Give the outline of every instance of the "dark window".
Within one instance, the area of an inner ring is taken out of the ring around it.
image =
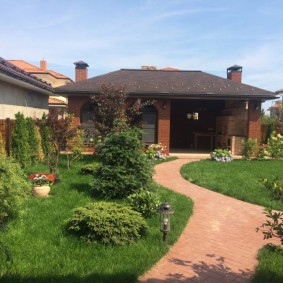
[[[153,106],[147,106],[144,110],[142,116],[142,131],[143,129],[142,137],[142,141],[147,145],[155,143],[157,143],[157,111],[155,107]]]

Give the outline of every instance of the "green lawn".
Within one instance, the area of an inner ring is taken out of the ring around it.
[[[209,160],[202,160],[202,161],[190,163],[182,167],[181,172],[183,177],[188,180],[201,186],[238,199],[248,202],[279,210],[283,210],[283,205],[282,201],[274,200],[270,191],[269,192],[258,179],[269,178],[272,176],[278,176],[283,181],[283,161],[276,161],[272,160],[264,161],[257,161],[235,160],[232,162],[222,163]],[[259,261],[255,276],[252,283],[279,283],[283,282],[283,249],[265,245],[260,251],[258,255]]]
[[[169,234],[168,245],[162,243],[162,235],[159,229],[159,216],[157,215],[147,220],[150,228],[148,236],[129,246],[116,247],[85,243],[80,241],[76,238],[67,234],[64,229],[64,221],[72,215],[72,209],[97,200],[90,197],[88,190],[92,176],[79,174],[80,166],[92,161],[93,156],[85,156],[83,161],[77,162],[72,170],[68,171],[65,166],[66,163],[64,159],[60,171],[61,182],[51,188],[51,196],[47,198],[29,198],[25,204],[25,208],[20,218],[10,222],[6,230],[0,234],[2,240],[9,248],[13,256],[13,263],[1,261],[0,276],[0,282],[47,282],[97,282],[135,282],[138,277],[146,271],[168,251],[170,245],[177,240],[189,218],[192,212],[192,201],[184,196],[172,192],[162,187],[157,188],[162,201],[166,200],[170,202],[175,211],[172,220],[172,230]],[[27,169],[27,173],[47,170],[45,166],[41,165]]]
[[[283,180],[283,161],[276,161],[272,160],[262,161],[252,160],[254,161],[239,160],[235,160],[231,162],[219,162],[208,160],[202,160],[202,161],[190,163],[182,167],[181,173],[184,178],[192,182],[201,186],[226,195],[248,202],[279,210],[283,210],[283,205],[282,201],[273,199],[271,192],[265,188],[263,184],[258,180],[262,178],[269,178],[272,176],[279,176],[279,178]]]

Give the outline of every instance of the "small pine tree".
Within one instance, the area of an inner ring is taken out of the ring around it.
[[[30,152],[30,148],[28,138],[28,133],[26,119],[25,119],[23,114],[19,112],[15,115],[16,118],[15,123],[12,134],[11,149],[12,155],[20,164],[23,167],[30,165],[31,161]]]
[[[47,122],[47,117],[45,113],[44,113],[42,117],[41,121],[39,121],[39,125],[41,138],[41,143],[44,157],[45,157],[49,156],[50,150],[50,142],[49,144],[50,136],[50,131]]]
[[[36,131],[35,125],[33,120],[31,117],[27,117],[26,120],[26,125],[28,133],[28,141],[30,148],[30,153],[31,163],[34,164],[39,160],[39,145],[37,136]]]
[[[95,172],[91,192],[102,197],[107,199],[116,198],[124,198],[143,189],[149,189],[152,185],[152,166],[150,162],[143,151],[143,145],[140,139],[141,131],[136,128],[131,128],[124,124],[121,124],[107,136],[99,148],[97,148],[97,154],[101,161],[101,164]]]

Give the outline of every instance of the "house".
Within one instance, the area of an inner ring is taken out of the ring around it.
[[[48,83],[53,87],[57,87],[74,82],[70,78],[64,75],[59,73],[52,70],[48,70],[47,65],[47,61],[43,59],[40,63],[39,67],[33,65],[25,61],[21,60],[9,60],[9,62],[28,73],[33,75],[42,80]],[[50,96],[49,101],[49,112],[52,117],[63,117],[67,107],[67,101],[66,97],[60,96]]]
[[[3,140],[6,145],[7,152],[9,153],[9,148],[11,133],[16,113],[21,112],[27,117],[37,118],[41,118],[44,113],[48,113],[49,110],[48,103],[49,96],[52,95],[52,91],[53,89],[51,85],[17,67],[6,60],[0,57],[0,135],[1,135],[0,139]]]
[[[108,83],[115,85],[123,85],[129,97],[155,101],[153,106],[148,106],[142,114],[143,140],[146,144],[155,143],[161,143],[166,146],[169,153],[178,150],[193,150],[210,151],[216,148],[230,148],[234,154],[241,154],[241,139],[250,138],[260,141],[261,115],[261,102],[276,98],[275,93],[242,83],[242,66],[235,65],[227,69],[227,78],[220,77],[201,71],[191,71],[177,70],[173,68],[158,69],[153,66],[144,66],[140,69],[123,69],[88,79],[87,74],[87,65],[84,61],[75,62],[76,82],[55,89],[55,94],[68,96],[69,110],[74,116],[75,124],[83,126],[90,125],[89,121],[95,117],[94,109],[91,104],[90,97],[99,93],[101,84]]]
[[[52,86],[38,78],[26,72],[10,63],[6,60],[0,57],[0,119],[7,119],[5,118],[15,119],[15,113],[22,112],[26,116],[34,118],[41,118],[44,112],[48,114],[48,99],[51,94],[52,96]]]
[[[282,108],[282,102],[280,101],[276,101],[274,105],[273,105],[268,109],[270,112],[270,117],[274,117],[278,118],[280,115],[280,111]]]

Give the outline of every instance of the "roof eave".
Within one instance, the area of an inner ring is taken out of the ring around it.
[[[16,85],[20,87],[38,92],[48,96],[52,95],[51,88],[50,91],[47,90],[31,84],[27,82],[12,77],[2,73],[0,73],[0,79],[1,79],[6,82]]]

